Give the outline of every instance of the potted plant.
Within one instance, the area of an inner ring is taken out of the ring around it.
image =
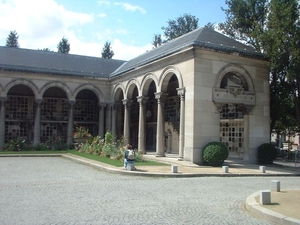
[[[73,134],[73,138],[75,143],[82,143],[87,141],[87,140],[91,135],[88,130],[83,126],[79,126],[81,127],[76,127],[76,128]]]

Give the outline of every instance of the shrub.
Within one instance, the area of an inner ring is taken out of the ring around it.
[[[220,142],[210,142],[204,147],[203,154],[203,158],[204,162],[211,166],[220,166],[227,158],[229,154],[227,147],[222,143]]]
[[[274,145],[273,145],[269,143],[264,143],[258,147],[257,158],[258,163],[267,164],[272,164],[273,162],[273,160],[275,160],[277,156],[277,151]]]
[[[23,138],[19,137],[15,138],[17,139],[13,139],[9,141],[7,142],[9,143],[6,143],[4,148],[6,152],[7,151],[22,151],[27,150],[27,146],[25,140]]]

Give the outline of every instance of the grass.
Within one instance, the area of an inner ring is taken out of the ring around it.
[[[103,163],[111,165],[118,167],[122,167],[123,166],[123,162],[119,160],[113,159],[106,157],[101,157],[96,155],[80,152],[79,152],[76,150],[55,150],[51,151],[3,151],[1,152],[0,150],[0,154],[48,154],[59,154],[68,153],[82,157],[90,159]],[[168,164],[153,161],[145,160],[141,162],[135,162],[135,165],[138,166],[168,166]]]

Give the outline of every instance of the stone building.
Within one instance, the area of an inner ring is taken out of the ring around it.
[[[4,146],[5,142],[16,137],[22,137],[29,143],[35,144],[59,136],[69,143],[73,142],[72,135],[75,126],[81,125],[86,127],[95,135],[104,136],[106,131],[110,131],[118,137],[122,137],[143,152],[155,151],[157,156],[165,156],[165,152],[177,153],[180,159],[202,164],[202,148],[211,141],[220,141],[226,144],[232,157],[238,157],[248,161],[256,161],[256,148],[261,144],[270,141],[269,120],[269,84],[267,63],[263,56],[252,48],[205,27],[193,31],[128,61],[83,56],[17,48],[0,47],[0,95],[1,99],[0,118],[0,147]]]

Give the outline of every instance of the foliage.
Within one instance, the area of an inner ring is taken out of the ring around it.
[[[190,14],[184,14],[184,15],[179,17],[174,20],[170,20],[166,23],[168,23],[168,26],[164,27],[162,27],[162,29],[164,32],[164,36],[165,36],[167,41],[169,41],[181,36],[184,34],[188,33],[198,28],[198,18]]]
[[[102,58],[104,58],[111,59],[114,55],[114,53],[112,49],[111,44],[110,42],[106,42],[104,45],[103,49],[102,50]]]
[[[27,146],[25,140],[23,138],[19,137],[15,138],[17,139],[13,139],[9,141],[5,144],[4,150],[7,151],[22,151],[27,150]]]
[[[299,7],[299,2],[296,0],[249,0],[245,1],[237,0],[225,0],[229,9],[223,9],[226,14],[226,22],[218,25],[223,32],[231,37],[251,45],[258,51],[264,53],[269,62],[270,72],[270,76],[271,124],[270,130],[278,129],[278,124],[286,124],[283,117],[287,112],[294,111],[293,113],[289,113],[297,122],[299,132],[300,128],[300,76],[298,71],[300,70],[300,46],[299,42],[300,36]]]
[[[73,134],[73,138],[88,138],[92,135],[89,132],[89,130],[83,126],[78,126],[80,127],[76,127],[74,132]]]
[[[227,147],[222,143],[220,142],[210,142],[204,147],[203,152],[203,159],[208,165],[215,166],[220,166],[227,158],[229,154]]]
[[[273,160],[275,160],[277,156],[277,150],[274,145],[273,145],[270,143],[264,143],[258,147],[257,155],[257,159],[258,163],[267,164],[272,164],[273,162]]]
[[[18,40],[19,36],[16,31],[10,31],[9,35],[6,40],[6,47],[19,47]]]
[[[154,47],[155,48],[156,48],[163,44],[164,43],[162,39],[161,34],[155,34],[153,39],[152,43]]]
[[[70,45],[67,39],[63,37],[62,39],[57,46],[59,54],[60,53],[68,54],[70,50]]]

